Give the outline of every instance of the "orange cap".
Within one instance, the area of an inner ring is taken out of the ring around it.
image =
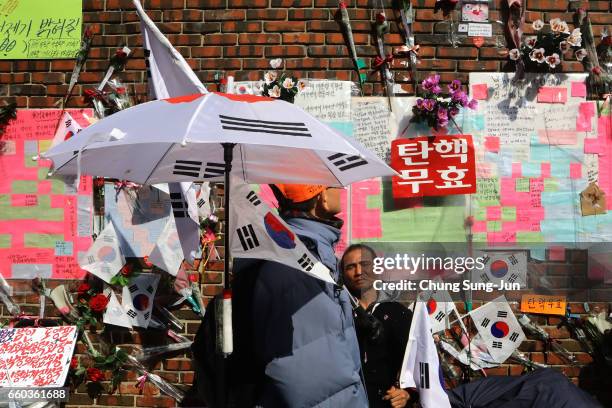
[[[285,198],[295,203],[306,201],[314,197],[326,189],[327,187],[323,185],[295,184],[275,184],[275,185]]]

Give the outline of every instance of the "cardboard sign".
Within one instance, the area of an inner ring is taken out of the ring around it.
[[[80,47],[82,19],[82,0],[57,0],[51,1],[29,0],[5,0],[0,3],[0,59],[54,59],[65,58],[74,59]]]
[[[0,329],[0,387],[63,387],[69,368],[75,345],[78,332],[76,326],[62,326],[58,327],[7,329]]]
[[[526,313],[547,314],[558,315],[565,315],[566,311],[566,300],[565,296],[555,296],[531,294],[522,295],[520,310]]]
[[[476,178],[474,149],[471,135],[460,135],[452,136],[440,135],[431,137],[421,137],[410,139],[400,139],[392,141],[392,153],[391,166],[401,174],[393,177],[393,197],[398,198],[407,198],[427,196],[440,196],[458,194],[467,194],[476,192]]]

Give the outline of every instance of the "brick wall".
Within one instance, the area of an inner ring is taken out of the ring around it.
[[[355,79],[339,25],[334,19],[338,0],[145,0],[144,5],[150,16],[184,56],[209,90],[216,90],[215,73],[221,71],[240,80],[256,80],[261,78],[270,58],[284,57],[286,69],[303,78]],[[138,20],[130,0],[83,0],[84,22],[92,27],[96,34],[89,58],[68,107],[83,107],[83,90],[100,82],[109,60],[119,46],[127,45],[135,52],[120,76],[139,102],[146,99],[146,75]],[[494,39],[488,39],[480,49],[467,40],[455,49],[448,44],[440,14],[433,14],[434,0],[412,0],[416,10],[414,29],[420,49],[419,79],[433,72],[439,72],[445,82],[458,78],[467,81],[470,71],[500,71],[506,69],[506,60],[499,56]],[[8,102],[15,101],[20,108],[54,108],[64,95],[74,64],[71,60],[22,61],[0,61],[0,98]],[[591,285],[586,276],[586,260],[584,254],[571,251],[566,262],[547,262],[532,264],[537,273],[548,275],[554,286],[565,293]],[[593,373],[589,368],[565,367],[556,355],[543,353],[544,344],[530,339],[521,346],[535,360],[556,366],[576,382],[594,389],[611,403],[609,376]],[[379,2],[372,0],[348,0],[349,12],[358,54],[370,64],[376,53],[371,35],[371,25]],[[149,384],[141,396],[134,387],[136,375],[130,372],[118,395],[101,397],[96,404],[106,406],[174,406],[174,401]],[[572,20],[567,1],[545,0],[525,0],[527,4],[527,23],[539,18],[545,20],[556,17]],[[158,362],[155,372],[175,384],[189,384],[193,377],[188,355],[180,355]],[[589,9],[595,35],[599,36],[604,26],[612,24],[609,1],[581,1],[580,5]],[[571,304],[574,313],[585,313],[582,301],[605,309],[612,298],[607,290],[578,291],[580,303]],[[202,293],[208,297],[220,292],[222,262],[213,262],[203,276]],[[581,348],[565,329],[557,329],[558,318],[535,319],[572,352]],[[385,13],[391,22],[391,31],[384,39],[389,47],[403,45],[403,39],[397,24],[399,13],[389,8]],[[185,336],[192,337],[200,323],[196,315],[186,309],[175,312],[185,323]],[[36,295],[17,295],[16,299],[28,314],[38,314],[38,300]],[[414,91],[405,79],[409,74],[397,58],[393,64],[396,81],[408,92]],[[117,334],[113,332],[110,338],[114,343],[141,343],[143,332]],[[371,74],[365,87],[366,95],[382,95],[378,74]],[[69,406],[92,406],[92,402],[81,387],[72,397]],[[489,371],[493,374],[520,374],[521,366],[504,365]],[[564,63],[565,71],[582,72],[582,65],[573,60]],[[13,282],[17,291],[27,291],[30,282]],[[592,358],[581,352],[579,360],[588,364]],[[48,316],[59,316],[49,303]],[[493,10],[490,19],[499,19],[499,10]],[[531,28],[528,23],[524,32],[529,33]],[[500,27],[495,32],[503,38]],[[494,0],[497,9],[502,1]],[[49,282],[51,288],[59,282]],[[1,314],[7,315],[3,305]]]

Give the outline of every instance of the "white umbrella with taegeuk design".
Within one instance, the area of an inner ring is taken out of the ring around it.
[[[226,154],[234,155],[231,161],[231,173],[249,183],[294,183],[342,186],[364,179],[395,174],[391,168],[355,141],[345,137],[294,105],[280,100],[256,96],[210,93],[191,95],[148,102],[114,114],[90,126],[73,138],[52,148],[42,156],[54,161],[54,172],[58,174],[84,174],[127,180],[142,184],[205,180],[222,180],[226,169]]]

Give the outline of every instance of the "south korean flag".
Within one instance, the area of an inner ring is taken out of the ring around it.
[[[432,332],[436,333],[444,330],[450,328],[450,324],[455,321],[459,320],[459,314],[453,301],[447,290],[432,290],[419,293],[419,300],[425,303],[426,307],[431,323]],[[432,280],[434,282],[441,283],[442,281],[439,277]]]
[[[121,250],[119,241],[112,220],[109,220],[108,224],[96,239],[85,255],[78,261],[81,268],[91,273],[106,282],[110,284],[110,281],[126,263],[124,256]]]
[[[511,283],[519,283],[522,288],[526,287],[527,277],[527,257],[526,252],[489,252],[479,252],[476,256],[481,259],[484,266],[484,270],[480,270],[475,268],[472,271],[472,282],[492,283],[497,289],[502,281],[506,284]]]
[[[149,261],[161,269],[165,270],[171,275],[176,276],[183,261],[184,255],[181,245],[179,234],[175,225],[169,218],[164,228],[159,236],[154,248],[149,256]]]
[[[130,285],[123,287],[122,302],[122,306],[130,320],[130,323],[134,326],[147,328],[150,322],[155,294],[160,278],[158,274],[144,273],[130,279]]]
[[[71,138],[81,131],[82,128],[77,121],[73,119],[71,115],[67,112],[64,112],[56,132],[49,148],[50,149],[55,146]]]
[[[505,296],[501,296],[469,313],[479,333],[491,356],[498,363],[503,363],[520,345],[525,338],[525,336],[513,312],[507,302]]]
[[[312,276],[330,283],[335,283],[328,268],[315,258],[288,225],[253,192],[249,186],[237,178],[232,178],[230,198],[230,243],[232,255],[237,258],[251,258],[268,260],[281,263],[303,271]]]

